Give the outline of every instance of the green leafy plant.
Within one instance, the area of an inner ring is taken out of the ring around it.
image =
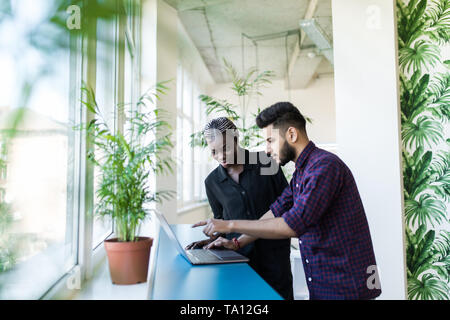
[[[405,150],[402,154],[403,158],[404,175],[403,179],[404,185],[404,196],[406,200],[415,199],[420,192],[424,191],[427,187],[431,173],[428,170],[431,162],[432,152],[428,150],[425,154],[423,147],[418,147],[411,157]]]
[[[13,217],[10,203],[5,201],[6,190],[0,183],[0,275],[10,270],[15,266],[17,258],[17,250],[15,238],[11,233],[11,229],[13,224]],[[8,134],[0,133],[0,181],[6,177],[7,163],[7,151],[10,139],[8,137],[12,136],[11,132],[6,133]],[[2,286],[2,280],[0,276],[0,290]]]
[[[406,76],[400,74],[401,92],[401,109],[402,121],[412,121],[415,117],[426,109],[431,100],[431,98],[428,92],[429,76],[430,75],[426,74],[421,77],[421,71],[415,71],[411,78],[408,80]]]
[[[448,43],[450,38],[450,33],[449,29],[450,23],[450,6],[448,0],[437,0],[429,2],[426,0],[410,0],[406,6],[404,0],[397,0],[397,10],[399,50],[399,59],[400,67],[405,71],[424,69],[435,66],[440,61],[440,53],[437,44]]]
[[[434,67],[438,61],[439,57],[439,48],[435,45],[429,44],[422,40],[420,40],[415,42],[413,47],[405,47],[399,50],[400,57],[399,58],[399,62],[401,67],[408,72],[420,69],[422,67],[426,67],[430,66]]]
[[[449,233],[442,233],[442,238],[435,242],[435,234],[434,230],[426,231],[425,225],[421,225],[414,234],[408,229],[406,234],[407,242],[407,264],[408,286],[408,299],[450,299],[449,295],[450,287],[435,274],[430,271],[434,271],[442,276],[443,278],[448,280],[448,262],[450,258],[449,253]]]
[[[417,230],[416,233],[412,233],[409,229],[406,233],[407,245],[406,251],[407,253],[407,273],[409,278],[414,277],[416,278],[424,272],[428,270],[432,264],[436,259],[433,252],[430,251],[434,242],[435,234],[434,230],[429,230],[428,233],[425,225],[421,225]]]
[[[198,97],[206,105],[206,114],[224,115],[235,122],[241,137],[241,146],[245,148],[257,147],[263,143],[263,138],[260,133],[260,129],[255,124],[249,125],[246,117],[248,109],[252,101],[256,96],[261,95],[260,88],[264,87],[271,84],[271,80],[274,76],[273,71],[266,71],[260,72],[255,68],[250,68],[245,74],[241,74],[228,62],[224,58],[224,69],[231,78],[231,88],[238,99],[238,105],[203,94]],[[190,146],[194,147],[198,146],[203,148],[207,146],[206,142],[201,131],[191,134],[190,139]],[[256,118],[256,114],[252,114],[252,118]]]
[[[450,232],[444,230],[440,232],[440,236],[434,243],[434,249],[437,254],[437,260],[435,264],[435,269],[440,277],[449,283],[450,277]]]
[[[397,16],[398,26],[399,48],[409,47],[412,43],[412,42],[418,38],[426,27],[426,18],[424,20],[427,1],[425,0],[421,0],[420,2],[416,0],[412,0],[406,5],[404,1],[397,1]]]
[[[414,146],[418,147],[422,147],[426,145],[431,146],[438,144],[443,138],[443,127],[441,123],[430,118],[426,116],[422,116],[415,121],[407,121],[403,123],[402,134],[402,138],[404,145],[410,148]]]
[[[430,175],[429,189],[433,191],[438,196],[446,202],[449,202],[450,198],[450,152],[439,152],[431,164],[430,167],[431,177]]]
[[[429,273],[424,275],[420,278],[410,278],[408,281],[408,299],[433,300],[449,300],[448,291],[450,290],[447,284],[432,274]]]
[[[427,29],[425,32],[429,38],[437,43],[442,44],[448,43],[450,40],[450,31],[449,27],[450,23],[450,2],[447,0],[442,0],[436,1],[436,0],[431,2],[435,5],[429,7],[427,11],[426,21],[428,22]]]
[[[13,221],[12,218],[11,209],[9,204],[3,201],[0,204],[0,274],[9,270],[15,265],[16,256],[13,243],[13,240],[9,231]]]
[[[446,215],[446,208],[445,203],[437,199],[433,196],[429,194],[421,194],[419,199],[407,200],[405,202],[405,209],[406,221],[413,226],[417,225],[425,225],[428,223],[432,225],[433,227],[438,225],[445,221]]]
[[[450,0],[397,0],[397,16],[400,75],[400,99],[401,107],[403,174],[406,224],[408,295],[408,299],[450,299],[449,274],[449,256],[450,246],[448,226],[448,203],[450,199],[450,166],[449,139],[445,130],[449,118],[450,94],[450,74],[441,70],[449,68],[449,61],[443,61],[439,47],[450,42]],[[440,235],[435,238],[437,231]],[[417,228],[416,233],[411,231]]]
[[[450,117],[450,73],[439,73],[430,81],[429,73],[422,76],[420,71],[416,70],[408,81],[405,75],[400,74],[401,92],[401,111],[402,121],[406,122],[407,121],[411,122],[420,114],[426,111],[428,111],[437,119],[446,123]]]
[[[428,108],[434,117],[444,123],[448,122],[450,118],[450,72],[445,73],[438,73],[429,86],[429,90],[431,98],[431,101]]]
[[[88,152],[88,158],[100,169],[100,183],[96,193],[98,200],[95,211],[98,216],[111,216],[115,223],[116,233],[119,241],[136,241],[140,224],[146,217],[149,211],[146,207],[149,203],[171,198],[174,192],[168,191],[153,192],[148,185],[148,179],[151,172],[161,174],[167,171],[172,171],[172,161],[167,157],[161,157],[173,147],[170,134],[160,135],[161,130],[170,128],[168,123],[161,119],[162,110],[145,111],[149,102],[153,104],[154,100],[167,91],[167,87],[162,83],[158,83],[155,89],[144,94],[134,106],[130,106],[130,111],[125,112],[128,125],[124,132],[116,132],[108,126],[95,100],[94,92],[90,88],[83,87],[86,98],[82,103],[96,117],[88,123],[79,127],[86,131],[88,139],[92,146]],[[152,135],[158,138],[151,138]]]
[[[198,97],[206,105],[206,114],[209,115],[213,114],[218,116],[223,115],[235,122],[241,137],[240,141],[242,148],[248,148],[257,147],[264,143],[264,138],[262,137],[260,128],[254,123],[249,125],[247,118],[247,112],[255,97],[262,95],[260,89],[271,84],[271,79],[276,75],[271,71],[264,71],[260,72],[255,68],[250,68],[246,73],[240,74],[228,61],[224,59],[224,69],[231,78],[231,89],[235,94],[238,100],[239,104],[234,104],[222,99],[219,99],[203,94]],[[191,134],[190,139],[190,147],[203,147],[208,146],[201,131]],[[251,114],[252,119],[255,119],[260,110],[259,106],[257,112]],[[305,117],[308,122],[313,123],[309,117]]]
[[[448,193],[450,178],[450,155],[444,152],[438,153],[434,159],[432,159],[433,153],[430,151],[425,152],[423,147],[418,147],[411,156],[405,151],[402,153],[403,157],[404,175],[403,179],[404,185],[404,194],[405,200],[414,200],[422,192],[426,190],[433,191],[444,201],[448,201]]]

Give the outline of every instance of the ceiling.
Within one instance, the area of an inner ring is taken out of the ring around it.
[[[227,60],[239,71],[258,65],[259,70],[273,70],[277,79],[286,79],[287,70],[289,70],[289,83],[291,88],[304,88],[319,74],[328,74],[333,72],[333,68],[330,62],[320,54],[314,44],[304,33],[300,33],[299,20],[307,18],[314,18],[332,43],[331,0],[170,0],[165,1],[177,10],[182,23],[201,55],[212,76],[217,83],[221,83],[231,81],[223,68],[223,59]],[[290,35],[286,36],[286,31],[292,31]]]

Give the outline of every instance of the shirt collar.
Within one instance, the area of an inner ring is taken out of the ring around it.
[[[245,153],[244,171],[246,171],[254,169],[256,166],[257,168],[257,164],[250,164],[249,161],[249,156],[250,152],[246,149],[244,149]],[[221,182],[225,181],[229,176],[226,170],[223,166],[219,164],[219,168],[218,170],[220,181]]]
[[[296,161],[295,166],[296,170],[298,170],[304,166],[306,162],[306,161],[312,152],[312,151],[316,149],[316,148],[315,144],[311,141],[309,141],[309,142],[301,153]]]
[[[218,169],[219,179],[220,177],[220,182],[221,182],[225,181],[228,177],[228,175],[225,168],[223,168],[223,166],[219,164]]]

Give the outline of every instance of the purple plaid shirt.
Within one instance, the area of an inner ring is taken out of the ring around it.
[[[370,233],[362,202],[350,169],[336,155],[316,147],[313,142],[309,142],[296,161],[294,173],[292,179],[279,198],[269,207],[276,217],[282,217],[292,230],[296,232],[298,238],[307,283],[311,299],[371,299],[380,295],[381,289],[370,289],[367,284],[368,278],[374,273],[368,271],[368,267],[376,265]]]

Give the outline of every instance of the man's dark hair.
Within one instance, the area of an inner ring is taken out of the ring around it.
[[[256,123],[259,128],[264,128],[272,124],[274,128],[277,128],[286,131],[290,126],[297,128],[297,129],[306,133],[306,120],[300,112],[292,103],[288,102],[279,102],[274,104],[260,112],[256,118]]]

